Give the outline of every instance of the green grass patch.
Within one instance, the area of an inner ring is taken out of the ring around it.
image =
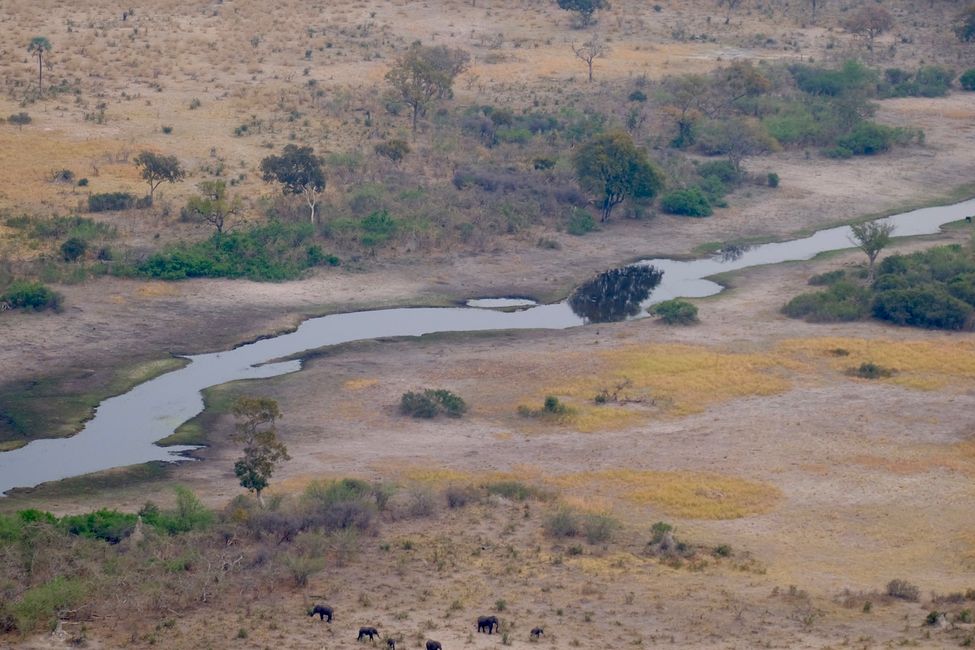
[[[198,445],[209,445],[208,432],[213,430],[216,424],[216,420],[223,414],[230,413],[238,392],[229,389],[230,384],[226,384],[208,388],[203,391],[204,409],[200,414],[182,424],[170,435],[160,440],[156,444],[163,446]]]

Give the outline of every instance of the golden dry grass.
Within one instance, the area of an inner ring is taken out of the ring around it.
[[[550,480],[553,484],[572,493],[594,494],[618,498],[640,505],[658,508],[666,515],[694,519],[734,519],[769,512],[783,496],[777,487],[768,484],[732,476],[695,472],[616,469],[560,475]]]
[[[344,381],[342,388],[347,391],[355,392],[378,386],[380,382],[378,379],[372,378],[362,378],[358,379],[352,379]]]
[[[880,339],[827,338],[787,340],[779,345],[778,350],[800,360],[823,364],[835,371],[842,372],[866,362],[871,362],[896,371],[892,377],[872,381],[879,381],[922,390],[933,390],[945,388],[962,380],[968,385],[975,379],[975,341],[961,338],[953,338],[942,341],[897,341]],[[841,356],[836,355],[838,350],[845,350],[848,354]]]

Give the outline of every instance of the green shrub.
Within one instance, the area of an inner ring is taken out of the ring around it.
[[[87,244],[83,239],[72,237],[61,244],[60,249],[62,257],[65,261],[71,262],[75,261],[84,256],[87,250]]]
[[[960,76],[959,81],[963,89],[969,91],[975,91],[975,68],[968,69]]]
[[[19,126],[22,126],[31,123],[32,119],[28,113],[24,112],[20,112],[15,114],[11,114],[7,119],[7,123]]]
[[[835,322],[860,320],[869,314],[869,290],[847,281],[836,281],[826,291],[802,294],[789,301],[782,310],[785,315],[794,318],[802,318],[809,322]]]
[[[878,293],[874,300],[872,308],[874,317],[901,325],[954,330],[962,329],[973,310],[972,306],[949,294],[944,288],[932,285],[922,287],[895,289]]]
[[[740,176],[739,172],[729,160],[716,160],[706,162],[698,165],[697,172],[702,178],[715,177],[725,184],[735,184],[740,180]]]
[[[60,312],[62,306],[63,296],[40,283],[25,281],[14,281],[0,296],[0,302],[5,302],[12,308],[16,308],[38,311],[49,309]]]
[[[43,627],[48,630],[53,630],[56,623],[62,613],[75,608],[84,601],[88,593],[88,585],[79,578],[68,578],[59,576],[48,582],[31,588],[22,595],[19,601],[13,603],[11,609],[18,631],[25,635],[34,632]]]
[[[768,187],[773,188],[777,188],[780,183],[780,178],[778,174],[770,171],[767,175],[767,183]]]
[[[395,233],[398,227],[397,221],[384,210],[380,210],[370,214],[360,222],[360,227],[362,231],[360,242],[365,246],[369,248],[374,248],[386,243]]]
[[[490,482],[483,485],[484,488],[489,495],[495,495],[503,497],[510,500],[523,501],[530,499],[536,499],[543,500],[548,496],[544,491],[537,488],[518,481],[511,480]]]
[[[450,417],[461,417],[467,410],[466,402],[459,396],[447,390],[441,389],[425,389],[421,392],[411,391],[403,394],[401,398],[400,409],[403,414],[418,418],[432,418],[442,413]]]
[[[693,186],[688,188],[673,191],[663,196],[661,200],[661,207],[663,211],[670,214],[695,217],[703,217],[710,216],[713,212],[709,200],[699,187]]]
[[[545,520],[544,524],[544,528],[547,534],[556,538],[561,538],[574,537],[580,534],[581,528],[578,515],[570,509],[565,507],[560,507]]]
[[[674,527],[666,522],[656,522],[651,527],[652,543],[659,543],[664,538],[666,534],[674,532]]]
[[[647,101],[647,95],[641,90],[637,89],[628,94],[628,100],[632,102],[643,102]]]
[[[113,192],[111,193],[105,193],[93,194],[88,197],[88,208],[89,212],[96,212],[126,210],[133,208],[136,204],[136,197],[130,193],[126,192]]]
[[[376,145],[374,149],[377,155],[383,156],[396,163],[400,162],[405,156],[411,152],[411,148],[406,141],[399,139],[391,139]]]
[[[137,515],[123,513],[113,510],[102,509],[97,511],[81,515],[65,516],[59,522],[69,534],[84,537],[103,540],[115,545],[129,535],[135,527],[138,518]]]
[[[894,142],[895,134],[894,128],[867,121],[859,123],[850,134],[838,140],[837,146],[848,150],[854,155],[874,155],[888,151]]]
[[[575,207],[571,209],[566,227],[568,233],[575,236],[582,236],[591,232],[597,229],[597,224],[590,212],[582,208]]]
[[[808,284],[814,286],[826,286],[835,284],[845,278],[845,271],[841,269],[835,270],[812,276],[808,279]]]
[[[693,304],[683,300],[677,299],[671,299],[648,307],[648,312],[659,317],[665,323],[669,325],[686,325],[698,322],[698,308]]]
[[[582,517],[582,530],[587,540],[590,544],[607,543],[621,526],[620,522],[609,515],[593,513],[589,513]]]
[[[192,491],[182,486],[176,486],[174,490],[177,498],[177,505],[175,510],[162,511],[150,503],[139,512],[146,524],[170,535],[174,535],[191,531],[206,529],[213,523],[214,514],[203,505]]]

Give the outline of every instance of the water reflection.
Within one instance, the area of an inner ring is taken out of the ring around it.
[[[743,244],[725,244],[722,248],[718,250],[717,255],[722,262],[731,262],[736,261],[740,258],[753,247],[751,245]]]
[[[582,285],[570,296],[568,303],[573,312],[589,323],[617,322],[640,313],[641,305],[649,296],[651,292],[661,281],[662,272],[652,266],[642,265],[635,265],[615,269],[602,273]]]

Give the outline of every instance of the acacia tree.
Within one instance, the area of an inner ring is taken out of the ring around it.
[[[867,5],[860,9],[843,22],[843,27],[850,32],[860,37],[866,38],[868,42],[868,49],[872,51],[875,38],[893,27],[894,21],[892,16],[884,7]]]
[[[262,491],[267,487],[277,463],[283,460],[289,460],[286,445],[278,439],[275,427],[276,420],[282,416],[276,400],[264,397],[240,397],[235,401],[232,412],[237,420],[236,431],[232,438],[243,446],[243,456],[235,462],[234,471],[242,487],[255,493],[259,503],[263,507]]]
[[[597,10],[609,9],[611,4],[606,0],[557,0],[557,3],[560,8],[567,11],[572,11],[578,14],[579,23],[581,27],[585,27],[589,25],[593,22],[593,16]]]
[[[39,90],[43,90],[42,82],[43,74],[43,58],[44,54],[52,49],[52,45],[46,37],[40,36],[34,36],[28,44],[27,51],[37,57],[38,61],[38,70]]]
[[[321,158],[315,155],[312,147],[307,146],[299,147],[292,144],[284,146],[281,156],[272,155],[263,159],[260,164],[263,181],[281,184],[283,193],[303,196],[310,210],[310,220],[314,224],[316,207],[321,193],[325,190],[326,181],[322,167]]]
[[[412,112],[412,129],[414,140],[416,134],[418,118],[425,113],[434,100],[452,97],[452,86],[456,77],[467,69],[470,56],[466,51],[439,46],[424,46],[418,41],[413,43],[409,49],[393,66],[387,73],[385,77],[405,104],[409,106]]]
[[[592,83],[593,77],[593,64],[595,59],[604,57],[609,52],[609,48],[601,38],[599,34],[597,33],[592,35],[590,39],[578,47],[573,43],[571,46],[574,55],[588,65],[588,81]]]
[[[226,186],[226,181],[222,180],[202,181],[198,186],[201,194],[191,197],[187,203],[187,211],[203,221],[215,227],[217,234],[222,234],[228,217],[236,215],[240,209],[241,205],[239,197],[228,198]]]
[[[141,177],[148,183],[150,190],[149,198],[151,204],[155,189],[163,182],[175,183],[185,179],[185,171],[175,156],[167,156],[143,150],[134,160],[134,164],[140,169]]]
[[[874,277],[874,267],[875,261],[880,252],[889,244],[895,226],[887,221],[871,221],[859,224],[855,224],[850,227],[852,234],[851,241],[867,255],[869,260],[868,273],[871,282]]]
[[[587,143],[579,147],[574,157],[577,177],[581,186],[586,190],[598,196],[598,203],[601,213],[601,221],[607,221],[613,208],[627,198],[651,199],[658,194],[663,185],[663,174],[651,163],[645,151],[636,147],[628,133],[621,130],[611,130],[595,137]]]

